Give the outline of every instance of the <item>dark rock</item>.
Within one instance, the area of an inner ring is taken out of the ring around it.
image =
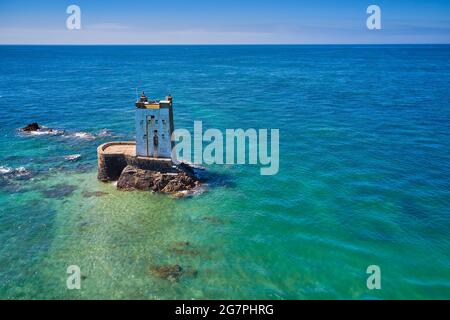
[[[41,128],[38,124],[37,122],[33,122],[22,128],[22,131],[28,131],[26,132],[32,131],[36,131],[40,129]]]
[[[130,166],[126,166],[122,171],[119,177],[117,184],[117,188],[125,191],[134,190],[136,189],[136,181],[138,178],[138,169],[134,167]],[[143,177],[143,175],[141,175],[140,177],[141,181],[141,185],[142,184],[142,180],[145,178],[149,181],[150,177]]]
[[[183,172],[173,177],[162,190],[162,192],[167,193],[175,193],[180,191],[191,190],[200,185],[199,181],[195,180],[196,179]]]
[[[188,164],[184,162],[180,162],[177,166],[180,170],[184,172],[191,177],[195,178],[195,172],[193,167]]]
[[[150,270],[151,274],[157,277],[168,280],[174,282],[178,282],[183,273],[183,268],[180,266],[176,264],[177,265],[172,265],[154,266],[150,267]]]
[[[169,182],[170,180],[170,176],[166,174],[164,174],[157,172],[153,172],[153,185],[151,189],[152,191],[157,192],[161,192]]]
[[[199,181],[184,172],[172,173],[163,173],[155,171],[141,169],[128,165],[123,170],[118,180],[117,187],[119,189],[127,191],[132,190],[140,190],[158,192],[175,194],[176,192],[191,190],[200,185]]]
[[[167,175],[158,172],[140,169],[138,169],[132,166],[128,165],[122,172],[117,183],[117,188],[125,191],[134,190],[155,191],[159,191],[167,184],[168,180]]]
[[[184,172],[185,173],[192,178],[196,180],[204,180],[206,171],[206,168],[203,167],[195,164],[184,162],[180,162],[176,164],[176,168],[180,171]]]

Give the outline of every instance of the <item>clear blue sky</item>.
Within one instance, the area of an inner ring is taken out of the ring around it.
[[[144,0],[105,1],[79,0],[66,1],[58,0],[24,1],[20,0],[0,0],[0,44],[12,43],[27,44],[217,44],[247,43],[252,44],[280,43],[293,44],[362,43],[450,43],[450,0],[396,0],[380,1],[342,0],[338,1],[324,0],[303,1],[299,0]],[[366,25],[366,7],[371,4],[379,5],[381,9],[382,30],[367,30]],[[69,4],[77,4],[81,9],[81,30],[66,30],[67,13],[66,9]]]

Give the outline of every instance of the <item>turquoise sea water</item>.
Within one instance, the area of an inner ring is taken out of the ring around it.
[[[450,298],[450,71],[450,46],[35,46],[0,46],[0,298],[89,299],[107,298],[136,299],[264,298],[273,299],[404,299]],[[174,97],[175,127],[192,129],[194,120],[203,120],[203,128],[280,128],[280,172],[274,176],[261,176],[257,165],[208,166],[212,177],[207,192],[184,200],[143,192],[118,192],[113,185],[96,181],[96,146],[109,140],[134,140],[134,104],[136,87],[152,98],[163,98],[169,91]],[[65,131],[65,135],[22,136],[16,129],[32,121]],[[177,283],[158,278],[150,271],[153,266],[179,264],[186,272]],[[83,275],[81,291],[66,289],[66,267],[78,264]],[[366,289],[366,267],[373,264],[381,266],[382,290]],[[63,156],[81,154],[77,160],[67,160]]]

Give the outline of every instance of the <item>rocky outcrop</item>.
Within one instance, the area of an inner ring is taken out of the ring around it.
[[[206,169],[189,163],[173,161],[171,158],[158,158],[142,157],[136,156],[136,149],[135,142],[129,141],[116,141],[102,144],[97,148],[98,162],[98,171],[97,178],[102,181],[106,182],[117,181],[117,188],[124,191],[141,190],[171,194],[176,197],[182,197],[196,193],[202,190],[201,185],[201,181],[205,181],[209,178],[205,175]]]
[[[178,194],[180,192],[189,191],[200,186],[200,181],[193,176],[188,175],[186,172],[180,170],[176,173],[163,173],[156,171],[140,169],[130,165],[128,165],[123,170],[117,182],[117,188],[125,191],[136,190],[140,190],[158,192],[170,194]]]
[[[184,172],[181,172],[175,176],[171,179],[169,181],[162,190],[162,192],[167,193],[174,193],[182,191],[188,191],[193,189],[199,186],[200,182],[193,176],[190,176]]]
[[[41,128],[37,122],[33,122],[22,128],[22,131],[28,132],[33,131],[37,131]]]
[[[117,188],[127,191],[133,190],[156,191],[161,191],[164,187],[169,181],[167,174],[163,174],[159,172],[141,169],[128,165],[122,172],[118,180],[117,184]]]
[[[64,131],[50,128],[40,125],[36,122],[33,122],[19,129],[22,133],[24,133],[32,135],[59,135],[64,134]]]

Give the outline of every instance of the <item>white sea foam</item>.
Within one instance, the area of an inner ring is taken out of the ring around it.
[[[70,136],[81,139],[91,140],[95,139],[95,136],[87,132],[77,132],[73,134]]]
[[[0,174],[7,174],[11,172],[12,170],[12,169],[8,167],[0,166]]]
[[[64,159],[71,161],[73,161],[79,159],[81,156],[81,154],[74,154],[72,155],[68,155],[64,156]]]
[[[30,171],[23,167],[19,167],[14,170],[14,176],[18,177],[27,176],[31,173]]]
[[[112,136],[112,134],[110,130],[105,128],[105,129],[100,130],[98,134],[96,135],[99,137],[105,137]]]
[[[198,187],[197,187],[192,190],[191,189],[189,193],[188,193],[189,195],[196,196],[202,194],[207,191],[206,186],[200,186]]]
[[[64,133],[65,132],[61,130],[51,129],[40,129],[36,131],[30,131],[26,133],[28,134],[37,136],[46,135],[60,135]]]
[[[179,191],[172,195],[173,197],[177,198],[188,197],[192,197],[197,196],[202,194],[207,191],[206,190],[205,186],[200,186],[190,190],[185,190]]]
[[[96,139],[96,135],[92,134],[88,132],[81,131],[79,132],[69,133],[64,130],[49,128],[42,125],[38,130],[34,131],[24,131],[20,128],[19,130],[22,134],[32,136],[57,135],[61,135],[67,138],[73,138],[87,140],[92,140]],[[97,135],[97,136],[102,137],[111,136],[110,130],[106,129],[101,129]]]
[[[26,168],[22,167],[13,168],[2,166],[0,166],[0,175],[11,175],[20,176],[27,175],[30,173]]]
[[[46,127],[45,126],[41,126],[38,130],[34,131],[26,131],[20,130],[23,134],[28,135],[34,136],[49,135],[60,135],[64,134],[64,130],[55,129]]]

